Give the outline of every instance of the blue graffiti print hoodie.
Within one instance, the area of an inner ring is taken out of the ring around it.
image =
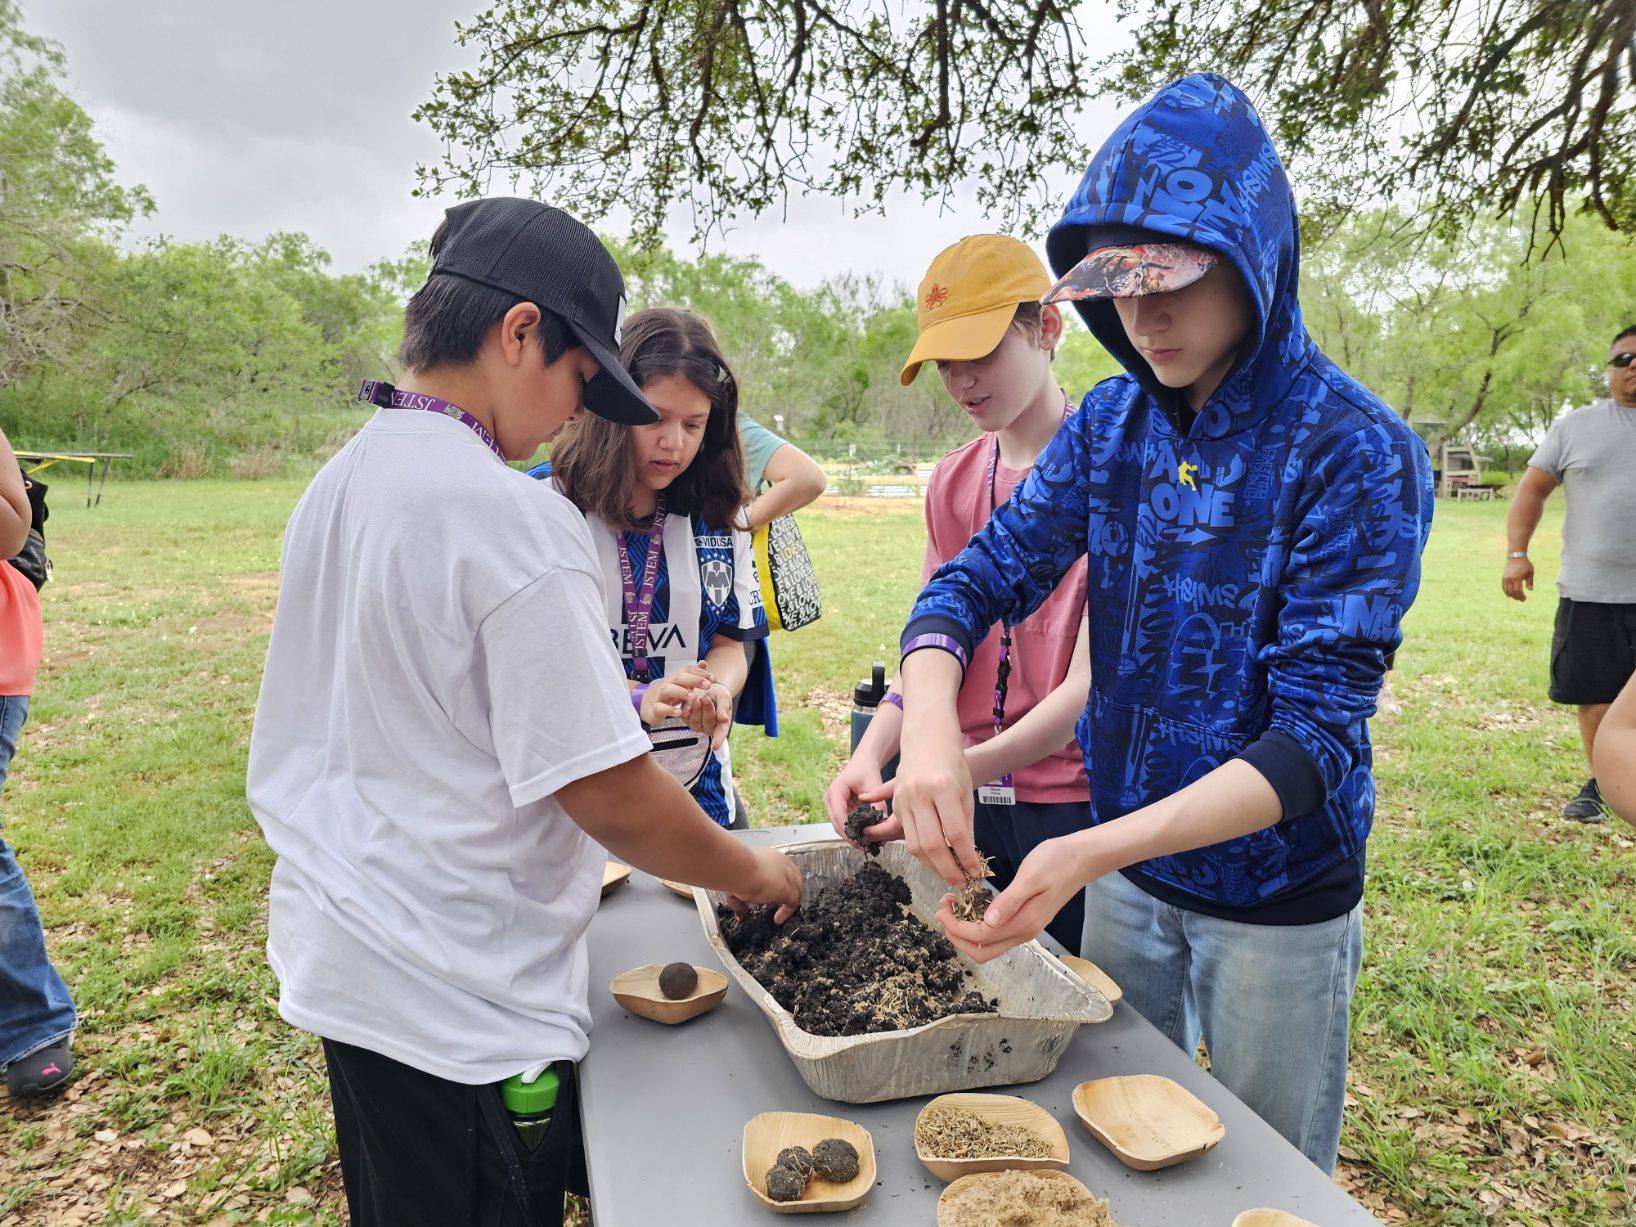
[[[1294,200],[1280,160],[1245,94],[1217,75],[1198,75],[1168,85],[1129,117],[1095,156],[1046,249],[1059,276],[1099,244],[1127,241],[1132,226],[1202,245],[1230,260],[1250,290],[1256,320],[1228,375],[1195,417],[1179,393],[1162,387],[1105,300],[1078,304],[1091,330],[1128,371],[1095,387],[1040,457],[1033,472],[960,555],[936,572],[912,610],[903,638],[942,632],[970,647],[1000,618],[1016,623],[1039,605],[1078,556],[1087,555],[1093,687],[1076,731],[1090,780],[1093,824],[1107,823],[1171,794],[1234,757],[1245,758],[1268,778],[1284,804],[1282,821],[1253,835],[1132,866],[1125,874],[1149,893],[1189,909],[1261,923],[1310,923],[1345,913],[1360,897],[1374,798],[1367,727],[1401,619],[1414,597],[1431,514],[1431,478],[1426,448],[1396,413],[1326,358],[1307,335],[1297,301],[1298,241]]]

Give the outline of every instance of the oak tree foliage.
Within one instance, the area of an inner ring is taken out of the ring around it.
[[[545,194],[593,220],[625,205],[648,240],[676,208],[703,234],[734,217],[780,208],[793,192],[822,191],[877,211],[895,190],[943,201],[956,186],[971,186],[996,225],[1041,215],[1043,175],[1080,167],[1099,138],[1078,117],[1088,96],[1138,97],[1167,79],[1204,68],[1224,72],[1253,95],[1297,171],[1315,218],[1386,200],[1414,204],[1423,223],[1449,234],[1477,215],[1539,209],[1551,235],[1582,208],[1613,229],[1636,229],[1636,4],[1629,0],[1118,0],[1117,17],[1130,39],[1115,52],[1088,45],[1080,6],[1048,0],[504,0],[458,28],[458,42],[479,51],[476,69],[443,75],[416,114],[446,143],[442,161],[420,168],[421,190],[480,194],[504,185]]]

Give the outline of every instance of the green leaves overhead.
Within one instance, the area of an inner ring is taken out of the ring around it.
[[[1330,220],[1393,200],[1415,206],[1422,224],[1451,235],[1473,217],[1537,209],[1552,235],[1581,207],[1613,229],[1636,229],[1636,5],[1629,0],[1120,0],[1117,13],[1131,40],[1117,51],[1088,47],[1073,5],[1050,0],[935,0],[904,6],[884,0],[776,0],[505,0],[458,28],[458,42],[479,52],[477,69],[443,76],[416,115],[446,142],[445,158],[419,170],[422,190],[483,194],[503,185],[541,193],[594,220],[627,207],[647,244],[674,212],[705,234],[734,217],[783,207],[791,195],[818,190],[878,211],[896,190],[944,202],[956,186],[971,186],[996,228],[1050,214],[1043,176],[1077,172],[1099,136],[1078,119],[1085,98],[1109,94],[1134,100],[1164,81],[1204,67],[1228,74],[1256,98],[1296,173],[1312,215]]]
[[[1067,121],[1083,97],[1083,42],[1071,8],[1037,0],[1025,12],[1009,0],[944,0],[912,9],[803,0],[766,4],[740,0],[506,0],[459,28],[459,43],[479,49],[480,68],[439,78],[433,97],[416,112],[449,146],[444,163],[420,168],[422,190],[482,194],[501,182],[538,188],[582,215],[600,219],[619,204],[631,210],[644,242],[656,237],[667,214],[679,207],[701,235],[734,216],[782,207],[792,193],[816,190],[852,200],[860,211],[880,208],[891,190],[903,187],[929,199],[945,199],[956,183],[974,183],[984,209],[1011,217],[1039,193],[1018,190],[1039,180],[1049,168],[1081,162],[1089,150]]]
[[[1295,162],[1310,212],[1334,216],[1394,199],[1417,208],[1417,223],[1452,238],[1473,218],[1521,212],[1524,225],[1543,220],[1547,235],[1559,234],[1570,213],[1583,209],[1614,230],[1636,231],[1636,5],[1629,0],[1120,0],[1120,12],[1135,36],[1134,48],[1122,58],[1121,92],[1134,97],[1163,80],[1206,64],[1234,79],[1256,97],[1285,155]]]

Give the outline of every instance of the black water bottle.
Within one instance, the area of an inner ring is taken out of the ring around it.
[[[854,690],[854,700],[851,712],[850,739],[850,748],[854,753],[887,691],[885,662],[873,662],[870,678],[859,680]],[[898,756],[894,754],[882,769],[883,781],[893,778],[898,762]]]

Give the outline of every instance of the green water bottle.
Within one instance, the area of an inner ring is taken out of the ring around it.
[[[548,1067],[533,1081],[525,1081],[521,1074],[510,1076],[501,1085],[502,1100],[526,1149],[533,1151],[543,1142],[557,1099],[559,1080],[555,1069]]]

